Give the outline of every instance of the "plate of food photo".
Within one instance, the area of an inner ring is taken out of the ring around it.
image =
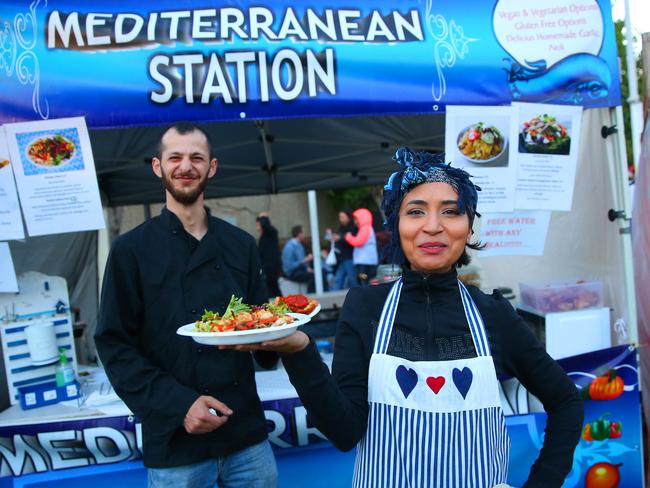
[[[59,167],[67,163],[73,158],[76,149],[74,142],[59,134],[51,134],[36,138],[26,147],[26,157],[33,163],[42,167]]]
[[[482,122],[478,122],[463,129],[459,134],[457,140],[457,146],[460,153],[465,159],[472,163],[479,164],[483,164],[493,162],[503,154],[507,146],[507,139],[497,127]]]
[[[267,303],[261,306],[255,306],[244,304],[241,298],[237,298],[233,295],[224,313],[220,314],[216,312],[206,310],[199,320],[182,326],[177,329],[177,334],[190,337],[198,343],[209,345],[232,345],[256,343],[282,338],[290,334],[298,327],[307,323],[311,320],[310,316],[298,313],[290,312],[286,304]]]
[[[556,118],[547,114],[534,117],[523,123],[519,135],[519,152],[524,153],[552,154],[559,155],[568,155],[570,151],[571,140],[567,126],[557,121]]]

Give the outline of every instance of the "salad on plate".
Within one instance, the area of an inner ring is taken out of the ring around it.
[[[41,137],[32,142],[27,149],[27,155],[32,162],[41,166],[58,166],[71,159],[75,150],[75,146],[73,142],[59,134]]]
[[[243,303],[243,298],[236,298],[233,294],[223,315],[213,311],[205,310],[200,319],[196,321],[195,328],[195,332],[222,332],[241,331],[283,326],[291,323],[296,319],[289,314],[290,310],[286,304],[282,303],[275,304],[267,303],[261,306],[253,306]]]
[[[570,150],[571,139],[566,126],[558,122],[556,118],[547,114],[534,117],[523,123],[519,136],[519,146],[520,152],[529,153],[568,155]]]

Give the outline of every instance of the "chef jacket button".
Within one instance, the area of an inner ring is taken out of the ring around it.
[[[222,269],[221,268],[221,266],[219,265],[215,265],[215,269],[218,270]]]
[[[199,354],[203,352],[203,349],[201,348],[197,348],[197,353],[199,353]]]
[[[207,388],[204,388],[203,391],[204,394],[209,394],[210,392],[211,391]]]
[[[177,230],[173,230],[172,233],[173,235],[177,235],[178,233],[178,231]]]
[[[190,312],[190,313],[195,314],[197,313],[196,309],[192,309]]]
[[[233,386],[237,387],[239,386],[239,382],[238,381],[234,381],[233,384]]]

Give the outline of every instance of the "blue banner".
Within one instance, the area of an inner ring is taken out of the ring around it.
[[[498,105],[518,101],[575,104],[591,107],[620,105],[620,88],[610,0],[550,0],[544,3],[516,0],[443,0],[373,1],[357,6],[347,1],[307,2],[255,2],[224,0],[216,9],[211,2],[164,0],[133,2],[86,2],[71,0],[5,0],[0,7],[0,123],[84,115],[90,128],[157,124],[180,119],[210,121],[375,114],[442,113],[447,105]]]
[[[573,467],[564,484],[563,488],[639,487],[643,486],[643,460],[637,351],[630,346],[617,347],[560,360],[560,364],[580,389],[584,398],[585,418],[580,441],[574,453]],[[505,418],[512,445],[510,455],[508,484],[520,487],[525,481],[543,443],[546,413],[531,413],[526,415],[513,415]]]
[[[626,345],[564,359],[558,361],[583,393],[585,400],[585,420],[580,441],[575,451],[573,467],[564,484],[565,488],[641,487],[643,478],[640,402],[636,350]],[[137,418],[125,415],[114,417],[98,417],[58,422],[32,423],[26,418],[24,424],[0,426],[0,487],[8,486],[2,478],[73,468],[140,460],[142,449],[141,426]],[[519,385],[510,380],[505,386],[503,404],[507,414],[506,423],[511,442],[508,483],[520,487],[525,481],[543,443],[546,414],[538,412],[539,403]],[[299,454],[309,449],[329,446],[324,437],[309,421],[306,411],[297,397],[263,401],[270,441],[277,455]],[[337,487],[335,480],[347,477],[347,484],[351,483],[354,452],[335,459],[342,464],[333,470],[324,469],[313,475]]]

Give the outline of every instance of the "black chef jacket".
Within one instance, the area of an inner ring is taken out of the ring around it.
[[[171,467],[196,463],[211,457],[223,456],[260,442],[267,437],[263,412],[256,388],[251,355],[200,344],[176,334],[177,327],[198,320],[205,309],[224,312],[231,296],[243,297],[245,303],[259,304],[266,300],[266,291],[260,276],[260,264],[256,245],[252,236],[220,219],[209,216],[208,233],[199,241],[191,238],[175,215],[165,208],[159,217],[151,219],[115,240],[110,253],[103,282],[99,321],[95,337],[98,353],[115,391],[142,422],[144,464],[149,467]],[[184,416],[199,395],[210,395],[225,403],[234,413],[223,426],[208,434],[188,434],[183,427]]]

